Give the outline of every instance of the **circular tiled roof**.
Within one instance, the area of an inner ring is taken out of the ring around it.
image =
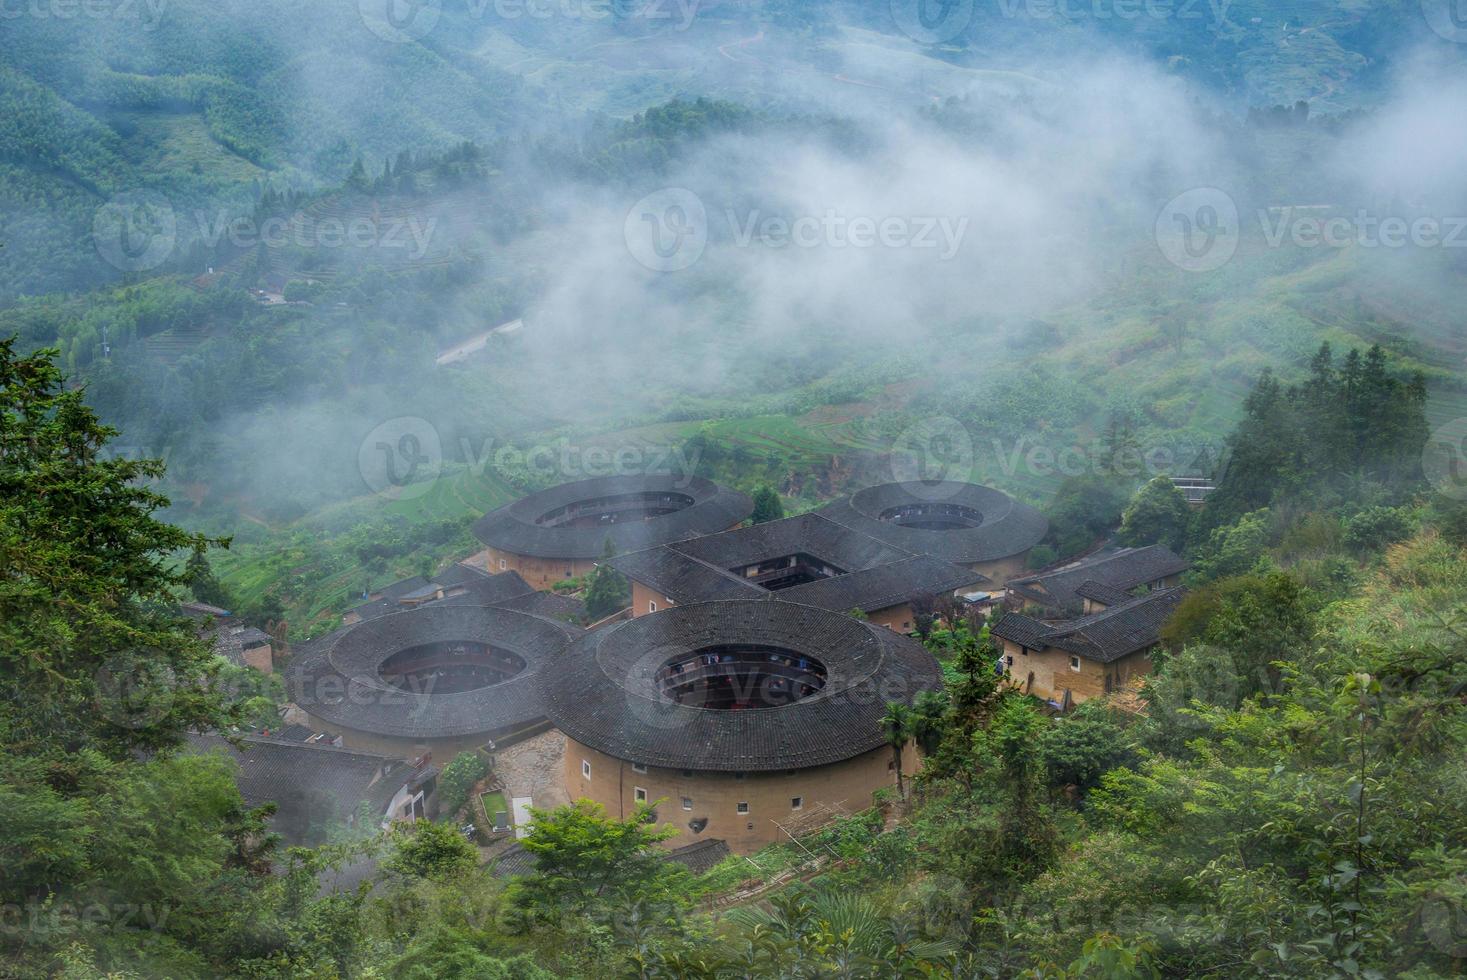
[[[869,487],[825,506],[817,512],[835,522],[911,552],[928,555],[953,562],[970,563],[995,560],[1023,553],[1041,541],[1049,529],[1047,519],[1038,511],[991,487],[959,482],[891,483]],[[977,526],[940,530],[903,526],[881,516],[896,508],[947,503],[982,516]]]
[[[545,714],[571,738],[608,755],[646,765],[706,771],[752,771],[793,769],[823,765],[850,758],[886,744],[879,723],[889,701],[912,702],[920,691],[939,689],[942,677],[936,661],[919,643],[887,629],[828,610],[776,600],[740,599],[676,606],[584,635],[554,668],[539,675]],[[823,686],[813,694],[784,705],[735,710],[678,704],[662,693],[655,674],[670,661],[715,647],[772,648],[817,661],[826,672]]]
[[[293,700],[310,715],[354,730],[388,736],[421,739],[462,736],[500,731],[535,722],[545,716],[538,695],[537,676],[563,652],[580,630],[546,618],[503,608],[457,604],[429,606],[379,617],[344,628],[308,645],[301,659],[287,670],[285,678]],[[380,672],[383,663],[399,652],[435,642],[472,642],[517,655],[526,665],[518,674],[493,686],[446,694],[406,690],[383,679]]]
[[[700,477],[666,475],[604,477],[572,482],[532,494],[485,515],[473,525],[474,534],[485,544],[512,554],[553,558],[600,558],[604,553],[608,539],[618,553],[641,550],[698,535],[723,531],[743,521],[754,510],[750,498]],[[668,494],[692,499],[681,509],[647,520],[632,520],[592,527],[551,527],[538,523],[548,514],[577,502],[628,494]]]

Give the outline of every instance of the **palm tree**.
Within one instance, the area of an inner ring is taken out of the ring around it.
[[[929,756],[936,751],[942,740],[946,727],[948,708],[948,698],[944,691],[924,691],[919,694],[914,704],[911,726],[911,734],[924,755]]]
[[[905,704],[898,702],[890,702],[880,723],[888,744],[892,749],[899,797],[905,801],[902,752],[912,735],[913,718],[911,709]]]

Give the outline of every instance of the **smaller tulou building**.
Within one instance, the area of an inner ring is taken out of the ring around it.
[[[617,553],[642,550],[693,536],[709,534],[735,527],[752,514],[753,504],[749,497],[696,476],[640,475],[596,478],[565,484],[527,496],[487,514],[474,524],[474,533],[486,547],[468,562],[491,572],[515,571],[534,588],[547,589],[560,580],[589,573],[609,547]]]
[[[880,720],[889,702],[912,703],[919,692],[941,687],[938,663],[918,642],[876,625],[816,607],[772,599],[734,599],[676,606],[588,632],[562,658],[563,668],[539,673],[544,712],[566,736],[565,777],[569,797],[594,799],[620,818],[629,815],[639,803],[657,802],[657,820],[679,829],[670,847],[718,838],[739,854],[786,838],[811,816],[865,808],[876,790],[894,785],[892,752],[882,736]],[[909,744],[905,766],[915,768],[915,751]]]
[[[980,485],[950,481],[889,483],[870,487],[824,506],[817,513],[835,523],[904,551],[965,566],[1000,586],[1024,569],[1029,551],[1048,533],[1048,521],[1042,514],[995,489]]]
[[[339,735],[346,747],[415,758],[430,753],[442,759],[491,739],[520,734],[545,725],[536,679],[581,631],[565,623],[521,610],[449,600],[370,617],[313,641],[285,674],[294,701],[314,726]]]
[[[1064,710],[1089,699],[1117,691],[1152,671],[1151,653],[1160,642],[1160,629],[1175,610],[1185,591],[1180,588],[1165,589],[1137,597],[1091,581],[1079,589],[1092,612],[1072,620],[1044,621],[1011,612],[992,627],[991,635],[1002,642],[1002,667],[1010,682]]]
[[[988,579],[968,568],[923,555],[914,555],[813,513],[675,543],[613,558],[610,563],[632,583],[632,616],[643,616],[674,605],[733,598],[760,599],[774,598],[840,612],[862,611],[874,623],[906,632],[913,628],[913,602],[986,584]]]

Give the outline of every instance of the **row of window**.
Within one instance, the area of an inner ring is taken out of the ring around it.
[[[644,803],[648,801],[648,791],[641,787],[634,787],[634,800],[639,803]],[[791,797],[790,810],[797,811],[803,809],[803,798],[799,796]],[[750,813],[750,804],[746,801],[739,801],[736,805],[736,812],[741,815]],[[685,811],[692,811],[694,806],[693,798],[684,796],[681,799],[681,808]]]
[[[640,787],[634,787],[634,798],[636,802],[646,802],[648,798],[647,789]],[[591,762],[583,759],[581,763],[581,771],[583,778],[590,780],[592,772]],[[793,796],[790,805],[791,810],[801,810],[803,806],[803,798],[799,796]],[[739,801],[736,805],[736,812],[740,814],[750,813],[748,801]],[[684,796],[681,800],[682,809],[690,812],[693,808],[693,802],[692,798]],[[631,766],[634,772],[646,774],[647,766],[633,762]],[[737,773],[736,778],[742,778],[745,774]],[[684,771],[684,775],[691,776],[692,772]]]

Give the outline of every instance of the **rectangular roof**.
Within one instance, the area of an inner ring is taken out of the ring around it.
[[[1097,662],[1108,663],[1156,644],[1160,639],[1160,629],[1186,593],[1183,588],[1156,591],[1142,597],[1130,597],[1127,602],[1078,619],[1047,624],[1020,614],[1007,614],[992,629],[993,635],[1036,649],[1051,648],[1064,650]]]
[[[1007,585],[1009,590],[1027,602],[1067,613],[1077,613],[1083,606],[1082,597],[1078,590],[1088,582],[1124,592],[1145,584],[1179,574],[1190,568],[1190,563],[1161,544],[1137,548],[1128,548],[1101,554],[1061,568],[1010,580]]]

